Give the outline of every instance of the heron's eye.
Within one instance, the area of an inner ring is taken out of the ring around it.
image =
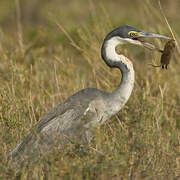
[[[127,34],[131,37],[137,37],[138,36],[138,32],[134,31],[131,31]]]

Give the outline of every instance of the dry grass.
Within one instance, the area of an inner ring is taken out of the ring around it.
[[[1,16],[0,21],[2,25],[1,29],[0,60],[0,173],[0,179],[139,179],[180,179],[180,69],[179,54],[176,50],[168,70],[155,69],[147,65],[150,62],[159,63],[160,54],[150,52],[139,47],[120,47],[120,52],[133,59],[136,75],[136,81],[132,96],[124,108],[95,133],[95,139],[82,151],[76,151],[69,148],[63,157],[60,150],[56,149],[34,166],[33,170],[25,169],[18,175],[5,164],[8,155],[39,119],[42,115],[48,111],[55,105],[82,88],[95,87],[107,91],[112,91],[118,84],[120,80],[120,73],[116,70],[109,69],[100,58],[100,49],[103,38],[113,27],[126,24],[134,26],[142,30],[170,35],[168,28],[159,10],[158,2],[154,1],[127,0],[123,1],[85,1],[81,0],[75,1],[59,0],[53,1],[32,1],[25,4],[21,3],[23,10],[19,15],[17,5],[9,1],[1,0],[4,8],[0,7]],[[179,43],[180,27],[178,11],[179,0],[165,0],[163,5],[171,26]],[[162,48],[165,42],[156,40],[155,44]]]

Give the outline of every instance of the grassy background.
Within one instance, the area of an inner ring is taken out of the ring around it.
[[[30,170],[24,169],[21,175],[17,175],[13,170],[6,166],[6,160],[8,155],[41,117],[55,105],[82,88],[95,87],[105,91],[111,91],[117,87],[121,77],[118,70],[108,68],[101,59],[100,49],[104,36],[115,27],[122,25],[130,25],[142,30],[166,35],[170,35],[168,28],[160,12],[157,0],[116,0],[112,1],[104,0],[56,0],[52,1],[44,0],[21,0],[19,9],[17,0],[1,0],[0,5],[0,125],[0,179],[111,179],[180,179],[180,173],[180,63],[179,59],[180,53],[176,50],[167,71],[150,67],[147,63],[159,64],[160,54],[156,52],[151,52],[136,46],[122,46],[117,50],[131,58],[134,64],[136,75],[135,87],[129,101],[121,111],[96,132],[93,142],[88,145],[86,151],[81,152],[68,149],[67,154],[62,156],[61,152],[56,149]],[[180,0],[163,0],[162,5],[172,28],[176,35],[178,44],[180,40],[180,20],[179,16]],[[165,41],[156,40],[152,42],[162,49]]]

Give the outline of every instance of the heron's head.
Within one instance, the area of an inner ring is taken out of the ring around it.
[[[106,36],[105,40],[107,40],[113,38],[113,37],[116,38],[117,41],[119,41],[119,44],[124,44],[128,43],[138,45],[139,45],[149,48],[147,47],[152,45],[151,44],[146,42],[145,42],[144,38],[158,38],[170,40],[171,38],[163,35],[151,33],[138,30],[136,28],[128,26],[121,26],[115,29]]]

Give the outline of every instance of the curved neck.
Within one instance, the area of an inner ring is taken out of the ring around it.
[[[131,95],[134,84],[134,80],[135,80],[133,65],[129,59],[123,55],[121,55],[117,54],[115,49],[117,45],[122,44],[123,44],[123,42],[121,38],[117,37],[112,37],[111,39],[105,40],[102,46],[101,53],[103,59],[108,66],[112,68],[116,68],[120,69],[122,76],[120,84],[113,92],[108,94],[107,96],[108,112],[106,112],[110,115],[112,115],[120,110],[125,104]]]

